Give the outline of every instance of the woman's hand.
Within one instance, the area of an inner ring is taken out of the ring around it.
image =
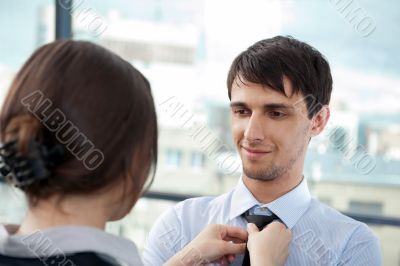
[[[247,230],[249,234],[248,239],[247,247],[249,251],[251,264],[253,266],[279,266],[284,265],[286,261],[289,254],[289,245],[292,238],[291,231],[285,227],[285,225],[279,222],[272,222],[265,228],[260,232],[255,224],[249,223]]]
[[[177,265],[183,266],[190,265],[207,265],[214,262],[220,263],[222,265],[228,265],[233,262],[236,254],[244,253],[248,234],[246,231],[238,227],[234,227],[225,225],[214,224],[208,226],[194,239],[182,250],[169,260],[166,265],[170,266]]]

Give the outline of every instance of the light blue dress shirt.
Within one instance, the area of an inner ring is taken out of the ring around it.
[[[236,188],[229,192],[217,197],[202,197],[189,199],[179,203],[161,215],[155,223],[151,231],[143,253],[144,264],[150,266],[162,265],[171,257],[186,245],[209,224],[224,224],[246,228],[246,220],[240,215],[249,209],[257,205],[266,207],[280,218],[292,232],[293,238],[289,248],[290,254],[285,265],[290,266],[334,265],[339,266],[345,265],[374,266],[382,265],[380,248],[378,239],[366,225],[344,215],[332,208],[311,197],[305,179],[294,189],[274,201],[264,205],[257,201],[240,178]],[[237,256],[232,265],[241,265],[244,256]]]

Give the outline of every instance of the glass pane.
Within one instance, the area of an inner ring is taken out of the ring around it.
[[[181,160],[182,154],[181,150],[175,149],[168,149],[166,155],[166,163],[167,167],[176,168],[180,166],[181,164]]]
[[[234,187],[240,174],[241,166],[231,136],[229,102],[226,89],[226,74],[234,57],[254,42],[279,34],[290,35],[309,43],[322,52],[330,62],[334,79],[334,89],[331,102],[331,120],[324,133],[311,141],[303,169],[312,193],[324,202],[341,211],[400,217],[398,205],[400,188],[400,109],[399,100],[400,72],[399,36],[400,8],[397,0],[326,1],[313,0],[303,1],[287,0],[253,1],[251,5],[246,1],[174,0],[127,1],[121,0],[75,0],[72,9],[75,38],[94,41],[111,49],[139,68],[150,79],[158,111],[160,130],[159,164],[153,189],[176,193],[220,195]],[[54,1],[46,0],[26,1],[0,1],[1,40],[0,45],[0,103],[10,82],[18,69],[36,47],[54,38]],[[174,202],[153,203],[141,199],[131,216],[122,222],[110,225],[110,230],[132,238],[141,246],[147,232],[157,216]],[[19,222],[25,207],[21,193],[0,183],[0,201],[10,203],[0,205],[0,221]],[[382,242],[385,265],[396,265],[400,260],[399,227],[371,226]],[[201,172],[193,166],[193,151],[204,153],[207,161]]]
[[[304,174],[307,178],[312,194],[333,207],[344,212],[354,211],[369,214],[400,217],[400,212],[397,207],[400,191],[400,107],[398,103],[400,80],[399,28],[400,16],[399,2],[395,0],[381,1],[366,0],[352,1],[286,0],[254,1],[250,4],[246,1],[175,0],[123,1],[85,1],[85,8],[91,8],[93,17],[99,16],[102,20],[101,34],[93,34],[85,28],[87,24],[75,22],[74,31],[76,39],[88,39],[108,47],[138,67],[150,80],[157,105],[160,128],[159,153],[160,163],[170,150],[178,149],[182,151],[182,163],[172,171],[164,162],[159,164],[153,189],[175,193],[196,194],[220,194],[234,188],[242,168],[231,137],[229,102],[226,87],[226,75],[232,61],[238,54],[256,41],[277,35],[291,35],[314,46],[325,55],[330,63],[334,80],[334,87],[331,99],[331,119],[325,131],[311,141],[304,166]],[[374,227],[383,244],[385,265],[398,265],[400,245],[392,240],[400,237],[398,228]],[[203,152],[207,161],[202,171],[187,166],[193,161],[192,150]]]
[[[12,80],[21,66],[28,58],[34,50],[43,44],[48,42],[54,40],[55,24],[55,18],[54,1],[50,0],[39,0],[31,1],[18,0],[14,1],[0,1],[0,36],[2,36],[0,43],[0,104],[2,104]],[[4,183],[0,182],[0,223],[17,223],[21,221],[26,207],[23,194],[18,190],[5,185]]]
[[[12,79],[21,66],[35,49],[41,45],[54,39],[55,18],[54,1],[50,0],[41,0],[31,1],[18,0],[14,1],[0,1],[0,23],[3,27],[0,27],[0,36],[2,36],[0,44],[0,103],[2,103],[10,83]]]
[[[195,151],[191,153],[191,167],[199,170],[203,168],[204,166],[205,157],[203,153]]]
[[[396,51],[399,40],[395,37],[399,30],[395,25],[398,20],[397,2],[392,0],[382,5],[377,1],[359,1],[356,5],[345,6],[343,1],[256,1],[250,6],[244,1],[220,1],[216,3],[204,0],[192,1],[167,0],[139,1],[100,1],[75,1],[74,6],[74,33],[76,39],[88,39],[108,47],[134,64],[150,79],[158,108],[161,128],[160,145],[160,157],[175,146],[201,149],[207,156],[209,163],[206,169],[214,173],[210,180],[211,187],[221,176],[228,181],[222,191],[230,188],[240,173],[240,160],[236,157],[230,133],[229,113],[225,82],[227,70],[234,57],[241,51],[258,40],[280,34],[290,34],[315,46],[327,57],[331,65],[335,84],[331,105],[331,122],[323,134],[311,142],[304,170],[307,177],[323,183],[332,180],[357,180],[361,182],[398,183],[400,145],[398,140],[400,133],[399,106],[394,99],[399,96],[395,89],[399,84],[399,56]],[[157,185],[162,182],[165,165],[160,164],[154,187],[164,189]],[[199,194],[221,190],[216,187],[209,191],[199,185],[194,192]],[[186,173],[179,179],[183,185],[187,181],[187,170],[184,163],[180,169]],[[191,161],[190,153],[183,152],[182,161]],[[224,19],[220,19],[221,12],[229,5],[229,12],[224,12]],[[363,174],[373,168],[373,173]],[[218,154],[212,152],[217,146]],[[100,29],[94,34],[93,28]],[[209,143],[216,144],[210,148]]]

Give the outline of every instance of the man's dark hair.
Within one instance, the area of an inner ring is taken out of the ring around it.
[[[259,41],[237,56],[233,62],[229,71],[227,81],[229,99],[231,99],[231,91],[233,82],[237,79],[267,86],[287,96],[284,91],[283,78],[285,76],[291,81],[294,94],[301,93],[304,97],[307,107],[309,120],[320,111],[322,105],[329,104],[332,87],[332,78],[329,64],[321,53],[311,46],[292,37],[277,36],[272,38]]]

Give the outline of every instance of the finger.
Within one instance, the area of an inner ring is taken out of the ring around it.
[[[286,229],[284,232],[285,238],[286,238],[288,243],[291,242],[292,238],[292,231],[291,233],[290,229]]]
[[[224,261],[228,260],[225,258],[223,257],[225,256],[221,256],[221,257],[215,259],[215,260],[209,262],[214,265],[214,264],[223,265]]]
[[[268,224],[266,228],[270,228],[267,230],[279,231],[286,230],[286,226],[282,223],[276,220],[274,221],[269,224]]]
[[[237,238],[231,237],[226,237],[222,239],[225,241],[232,241],[234,243],[243,243],[247,242],[247,239],[245,240]]]
[[[227,258],[230,264],[232,264],[233,263],[235,259],[235,255],[231,254],[227,256]]]
[[[272,225],[279,227],[278,226],[281,228],[287,229],[285,228],[287,228],[285,224],[278,220],[275,220],[271,223],[269,224]]]
[[[244,229],[237,227],[230,226],[226,226],[226,233],[224,237],[224,240],[226,237],[230,237],[240,239],[247,242],[248,234]]]
[[[223,265],[223,258],[222,257],[220,258],[216,261],[211,262],[213,263],[218,263],[219,265]]]
[[[237,244],[228,242],[224,242],[223,247],[222,245],[225,254],[241,254],[245,252],[246,248],[246,244],[244,243]]]
[[[224,265],[229,265],[229,263],[226,257],[225,256],[221,258],[220,261],[221,263],[219,264]]]
[[[247,232],[250,234],[254,233],[259,232],[259,230],[255,224],[253,223],[248,223],[247,226]]]

